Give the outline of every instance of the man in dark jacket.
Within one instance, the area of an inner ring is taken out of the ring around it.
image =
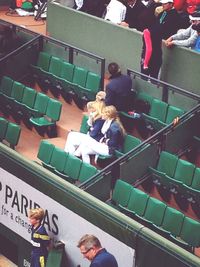
[[[119,111],[129,111],[130,109],[131,103],[133,106],[133,101],[132,82],[130,76],[121,74],[121,71],[118,65],[118,64],[113,62],[108,65],[108,70],[111,76],[110,77],[110,82],[107,84],[106,89],[106,93],[105,102],[106,106],[113,105]]]

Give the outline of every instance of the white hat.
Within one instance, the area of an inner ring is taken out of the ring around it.
[[[171,3],[175,2],[172,0],[160,0],[161,5],[162,4]]]
[[[195,12],[197,13],[194,13],[189,16],[190,20],[200,20],[200,13],[199,12]]]

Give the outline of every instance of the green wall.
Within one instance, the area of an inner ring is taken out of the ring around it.
[[[60,5],[52,1],[48,6],[47,27],[48,34],[53,37],[59,39],[75,46],[97,54],[100,56],[105,57],[107,64],[112,61],[115,61],[119,63],[124,72],[128,68],[138,71],[140,70],[140,58],[142,46],[142,42],[141,33],[134,30],[122,27],[92,16],[71,9]],[[165,47],[163,49],[163,58],[162,79],[177,86],[184,88],[195,93],[199,94],[200,74],[199,76],[200,62],[200,54],[184,48],[177,48],[169,49]]]

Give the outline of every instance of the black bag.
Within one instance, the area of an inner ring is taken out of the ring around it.
[[[144,113],[148,114],[150,110],[150,106],[149,102],[141,99],[136,99],[135,103],[135,107],[134,108],[136,112],[140,114],[140,113]]]

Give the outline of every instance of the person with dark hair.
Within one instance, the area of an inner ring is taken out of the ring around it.
[[[104,248],[102,247],[100,242],[98,238],[96,236],[87,234],[83,236],[82,237],[79,241],[77,247],[79,248],[82,255],[91,262],[90,267],[118,267],[117,261],[116,261],[115,257]]]
[[[105,103],[107,106],[110,105],[114,105],[118,111],[129,111],[130,107],[133,103],[133,102],[132,81],[130,77],[130,76],[122,74],[120,68],[118,64],[114,62],[113,62],[108,65],[108,71],[110,75],[109,82],[106,87],[106,92]]]

